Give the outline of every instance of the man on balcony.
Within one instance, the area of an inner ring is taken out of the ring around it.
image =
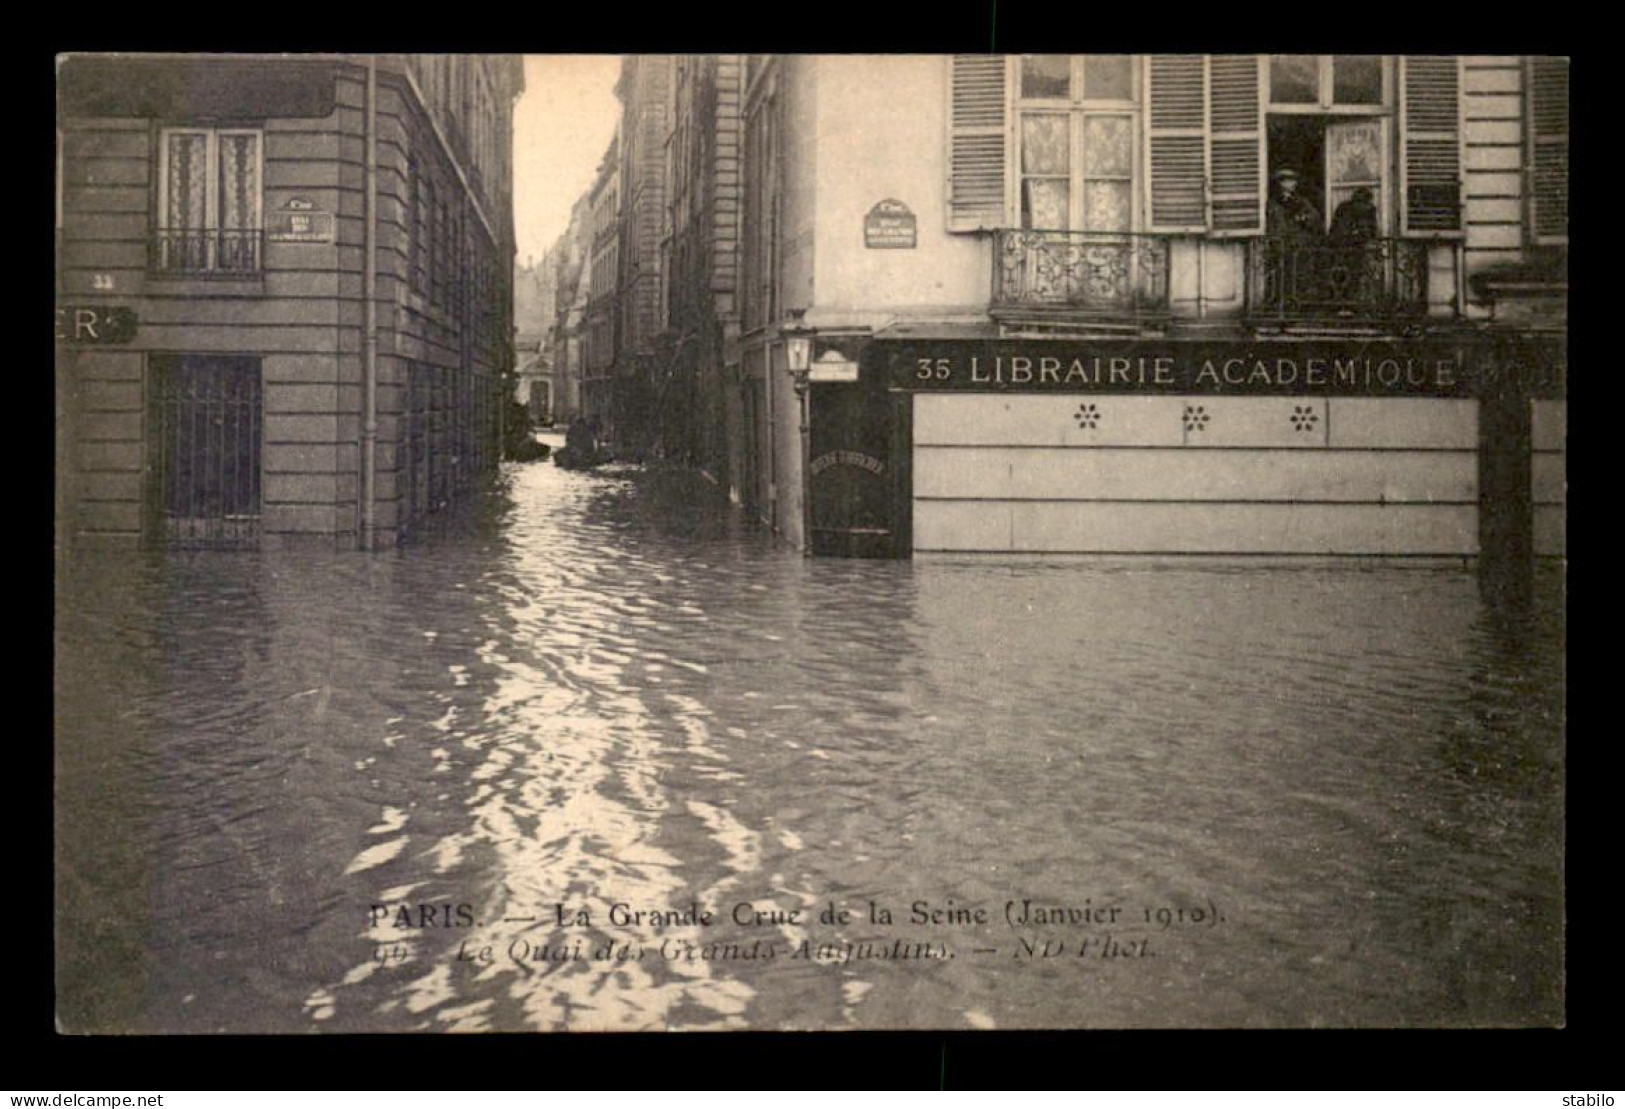
[[[1354,189],[1351,195],[1337,206],[1333,214],[1328,236],[1333,249],[1329,252],[1326,295],[1341,315],[1349,315],[1371,302],[1380,284],[1382,265],[1381,251],[1373,244],[1378,236],[1378,215],[1371,189],[1363,186]]]
[[[1286,308],[1289,300],[1294,302],[1310,296],[1315,275],[1313,249],[1320,244],[1323,226],[1321,213],[1313,203],[1299,193],[1299,174],[1289,166],[1275,171],[1273,182],[1274,186],[1266,209],[1266,229],[1269,239],[1267,279],[1267,303],[1278,309]]]

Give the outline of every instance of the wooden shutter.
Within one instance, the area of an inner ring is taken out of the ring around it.
[[[997,228],[1006,222],[1007,77],[1004,55],[955,55],[950,59],[949,156],[947,223],[950,232]]]
[[[1530,59],[1527,70],[1529,159],[1528,180],[1530,235],[1535,244],[1566,244],[1568,240],[1569,61],[1558,57],[1536,57]]]
[[[1258,235],[1264,231],[1265,168],[1260,63],[1259,55],[1212,55],[1208,61],[1210,228],[1215,235]]]
[[[1451,56],[1406,56],[1401,58],[1400,109],[1403,232],[1414,237],[1458,233],[1462,232],[1460,74],[1459,58]]]
[[[1149,117],[1147,150],[1148,230],[1155,232],[1200,231],[1206,230],[1206,62],[1202,55],[1149,55],[1146,80]]]

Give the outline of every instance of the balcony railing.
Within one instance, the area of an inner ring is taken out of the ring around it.
[[[1248,243],[1248,314],[1253,320],[1375,322],[1425,317],[1429,308],[1429,244],[1426,240],[1376,239],[1350,244],[1301,244],[1265,237]]]
[[[1060,310],[1078,314],[1133,318],[1167,316],[1169,309],[1170,239],[1148,234],[1004,229],[995,234],[993,310]]]
[[[260,273],[263,265],[263,232],[259,230],[181,229],[159,229],[155,234],[153,248],[153,270],[160,273],[230,275]]]

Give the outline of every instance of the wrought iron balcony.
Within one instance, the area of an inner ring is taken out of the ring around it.
[[[263,232],[258,230],[182,229],[160,229],[155,232],[152,260],[154,272],[196,275],[231,275],[260,273],[263,263]]]
[[[1423,239],[1375,239],[1349,244],[1318,243],[1302,244],[1275,238],[1262,238],[1248,243],[1248,316],[1256,321],[1400,321],[1423,318],[1429,310],[1429,242]]]
[[[995,234],[993,312],[1047,310],[1111,318],[1165,317],[1169,310],[1170,239],[1163,236],[1129,233],[1002,229]]]

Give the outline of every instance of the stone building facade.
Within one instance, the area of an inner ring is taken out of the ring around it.
[[[60,62],[57,329],[59,525],[63,542],[161,546],[268,547],[297,543],[373,548],[393,545],[478,484],[496,466],[503,385],[513,368],[511,108],[524,80],[518,57],[464,55],[75,55]]]

